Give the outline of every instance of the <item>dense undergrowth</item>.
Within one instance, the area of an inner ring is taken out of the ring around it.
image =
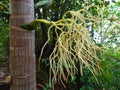
[[[84,66],[83,67],[83,76],[80,75],[80,72],[78,68],[78,72],[74,75],[73,74],[72,78],[68,78],[68,82],[64,82],[66,86],[66,89],[63,90],[120,90],[120,51],[113,48],[111,49],[107,49],[103,47],[104,49],[104,56],[103,54],[102,59],[103,59],[100,65],[102,69],[102,73],[98,75],[97,74],[97,78],[99,82],[100,83],[96,83],[96,81],[94,77],[88,69]],[[0,22],[0,66],[3,66],[5,60],[7,59],[8,62],[9,52],[9,31],[8,20],[7,23],[4,23]],[[40,83],[42,87],[43,85],[44,90],[50,90],[51,87],[49,83],[49,70],[50,66],[48,57],[44,57],[46,56],[45,54],[43,59],[42,57],[42,60],[40,64],[41,68],[39,73],[37,73],[37,83]],[[38,41],[41,42],[42,42],[42,40],[47,39],[40,36],[42,36],[41,34],[38,36],[37,36],[38,33],[37,32],[36,37],[40,40],[36,40],[36,45],[43,47],[41,46],[45,43],[42,43],[42,45],[38,44]],[[36,49],[36,55],[39,55],[40,53],[40,51],[37,46]],[[56,83],[55,87],[62,87],[61,85],[57,84]],[[5,21],[1,20],[4,19],[2,16],[0,20],[4,22],[8,19],[8,17]],[[79,64],[76,66],[79,67]],[[37,59],[35,60],[38,60],[38,56]],[[35,31],[38,32],[39,32],[40,31]],[[100,57],[99,54],[98,57]],[[51,34],[53,34],[52,32]],[[38,49],[38,53],[37,51]],[[46,51],[45,53],[47,53]],[[56,41],[56,38],[55,39]]]
[[[114,51],[114,49],[104,49],[104,60],[101,62],[102,72],[101,74],[97,76],[97,78],[99,82],[99,84],[95,82],[97,81],[95,79],[89,70],[87,70],[84,66],[83,73],[84,75],[82,76],[78,73],[72,77],[72,81],[70,78],[66,84],[66,89],[64,90],[79,90],[77,89],[82,90],[120,90],[120,70],[119,72],[120,68],[120,52],[118,51]],[[38,78],[38,82],[42,82],[42,83],[45,87],[44,86],[44,90],[50,90],[50,86],[51,87],[48,82],[49,75],[48,70],[49,66],[48,59],[43,59],[43,61],[41,65],[42,67],[41,66],[41,71],[40,76],[36,77]],[[59,87],[61,86],[56,85]]]

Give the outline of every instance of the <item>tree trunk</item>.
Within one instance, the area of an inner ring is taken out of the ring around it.
[[[36,73],[35,68],[36,64],[35,59],[35,31],[28,31],[21,28],[19,26],[23,24],[26,24],[34,20],[34,4],[33,0],[10,0],[10,8],[11,12],[10,21],[10,71],[12,79],[11,86],[10,85],[10,90],[36,90]]]

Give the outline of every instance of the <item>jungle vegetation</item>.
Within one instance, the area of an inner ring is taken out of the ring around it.
[[[39,88],[43,88],[43,90],[49,90],[53,87],[50,82],[50,74],[51,72],[53,77],[52,81],[54,84],[54,88],[61,88],[61,90],[120,90],[120,70],[119,72],[120,66],[120,26],[120,1],[114,0],[108,1],[110,0],[48,0],[46,4],[40,2],[45,0],[34,0],[35,12],[35,20],[38,22],[32,23],[31,27],[26,27],[29,29],[35,29],[35,44],[36,62],[37,68],[36,66],[36,71],[37,84]],[[9,39],[10,33],[9,22],[10,14],[9,5],[9,0],[2,0],[0,3],[0,66],[4,65],[4,63],[9,62]],[[59,78],[60,82],[55,80]],[[48,69],[52,68],[52,72]],[[80,62],[82,58],[83,62]],[[101,52],[101,48],[102,50],[102,55]],[[81,51],[80,53],[79,48]],[[100,73],[99,71],[100,68]]]

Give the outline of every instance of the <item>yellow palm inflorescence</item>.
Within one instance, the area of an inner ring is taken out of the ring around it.
[[[47,45],[51,38],[50,37],[50,32],[51,30],[55,30],[55,31],[57,38],[55,46],[50,56],[49,55],[50,66],[50,81],[54,86],[55,82],[59,81],[64,85],[63,81],[66,81],[68,77],[69,76],[73,77],[71,76],[75,75],[78,70],[76,64],[77,63],[79,63],[81,74],[82,76],[83,74],[83,70],[82,72],[83,66],[84,66],[90,70],[96,79],[96,76],[100,73],[101,67],[99,66],[101,61],[97,56],[97,52],[102,52],[102,49],[95,45],[89,34],[86,21],[88,20],[92,22],[92,24],[98,24],[101,19],[98,17],[94,16],[89,12],[87,11],[86,6],[85,8],[78,11],[69,11],[64,14],[61,20],[54,22],[41,19],[38,19],[35,21],[39,22],[43,22],[49,24],[50,26],[48,30],[48,39],[44,45],[43,47],[40,55],[38,69],[40,69],[40,62],[43,51],[45,46]],[[52,76],[54,77],[51,78],[51,75]]]

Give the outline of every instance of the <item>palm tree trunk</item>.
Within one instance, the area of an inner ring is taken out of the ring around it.
[[[10,0],[10,8],[11,12],[10,23],[10,71],[12,79],[11,86],[10,85],[10,90],[36,90],[36,73],[35,68],[36,64],[35,59],[35,31],[28,31],[21,28],[19,26],[23,24],[26,24],[34,20],[34,4],[33,0]]]

